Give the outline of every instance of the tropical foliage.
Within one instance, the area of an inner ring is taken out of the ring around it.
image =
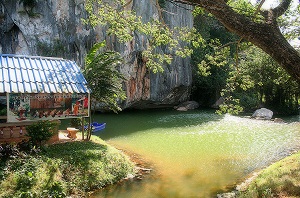
[[[98,102],[93,104],[95,105],[100,102],[107,108],[116,112],[121,110],[118,105],[118,101],[124,100],[126,96],[122,88],[122,81],[124,80],[124,76],[117,70],[119,65],[122,63],[122,59],[119,53],[112,51],[106,51],[102,48],[104,48],[106,43],[102,42],[94,45],[86,57],[85,67],[83,73],[87,81],[92,92],[92,98]]]
[[[283,68],[279,67],[277,63],[268,55],[261,50],[253,46],[248,49],[244,51],[240,55],[240,74],[244,80],[240,85],[247,87],[247,88],[244,94],[245,95],[251,96],[252,100],[257,100],[256,105],[252,104],[247,104],[247,101],[244,101],[244,106],[250,108],[254,108],[262,104],[278,112],[285,113],[297,113],[298,103],[300,93],[300,89],[299,85]]]
[[[204,10],[200,8],[196,8],[194,12],[195,14],[195,27],[206,40],[213,39],[215,44],[219,43],[213,47],[210,45],[194,50],[193,58],[194,72],[193,98],[198,99],[203,104],[210,105],[217,100],[220,95],[223,97],[224,101],[218,112],[222,113],[227,112],[235,114],[247,110],[252,110],[261,106],[265,106],[271,108],[277,113],[297,113],[298,102],[299,98],[299,86],[296,81],[291,78],[289,74],[281,67],[269,56],[257,47],[253,47],[250,43],[246,42],[241,38],[229,33],[210,15],[205,14]],[[229,4],[239,13],[252,18],[255,17],[256,22],[263,23],[263,18],[260,12],[248,1],[231,1]],[[294,10],[290,15],[294,20],[285,16],[280,18],[280,23],[284,30],[297,20],[296,14]],[[287,38],[293,39],[298,34],[288,34]]]
[[[206,43],[208,44],[199,48],[195,48],[192,55],[193,77],[193,83],[192,96],[193,100],[199,101],[202,105],[207,106],[211,106],[220,96],[220,91],[224,88],[226,84],[226,80],[229,76],[230,66],[234,61],[233,57],[235,52],[235,45],[234,41],[238,38],[230,33],[215,19],[210,15],[206,14],[196,9],[195,11],[194,26],[196,29],[203,37]],[[227,45],[228,43],[232,43],[232,45]]]

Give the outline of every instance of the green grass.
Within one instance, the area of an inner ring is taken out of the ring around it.
[[[275,163],[264,170],[260,173],[258,177],[251,182],[247,190],[241,193],[240,197],[266,197],[264,198],[271,197],[300,197],[300,152],[292,155],[280,161]]]
[[[71,142],[52,145],[45,148],[42,152],[37,155],[24,155],[20,157],[1,162],[0,173],[0,197],[64,197],[72,195],[79,197],[84,197],[93,190],[101,188],[107,185],[115,183],[124,178],[129,174],[135,173],[134,165],[129,158],[116,149],[108,145],[103,141],[96,137],[92,137],[93,141],[85,142]]]

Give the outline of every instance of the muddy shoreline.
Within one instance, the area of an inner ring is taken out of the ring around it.
[[[136,175],[127,177],[126,179],[132,179],[141,180],[147,177],[151,174],[154,178],[155,173],[155,169],[154,164],[149,161],[148,161],[145,159],[140,155],[131,151],[130,151],[113,146],[117,149],[123,153],[130,158],[130,159],[135,165],[137,171]]]

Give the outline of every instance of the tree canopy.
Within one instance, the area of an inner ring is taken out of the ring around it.
[[[279,26],[279,18],[287,12],[292,0],[282,0],[280,4],[276,7],[268,10],[262,10],[261,7],[265,0],[261,0],[257,6],[253,6],[252,13],[242,11],[238,6],[245,2],[244,0],[235,1],[221,0],[168,0],[171,2],[189,4],[203,8],[206,11],[210,13],[226,27],[230,31],[238,35],[243,39],[249,41],[261,49],[268,54],[281,66],[294,78],[300,83],[300,55],[298,51],[292,47],[282,33]],[[299,5],[298,7],[298,15],[299,13]]]

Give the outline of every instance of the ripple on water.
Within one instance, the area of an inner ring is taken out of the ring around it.
[[[256,120],[228,115],[219,116],[213,113],[201,112],[178,112],[170,111],[170,113],[155,115],[152,114],[139,128],[135,124],[134,132],[126,134],[120,134],[110,140],[114,145],[130,150],[148,158],[155,164],[155,168],[159,173],[160,177],[156,182],[150,181],[144,186],[139,183],[137,189],[146,197],[145,192],[150,192],[149,197],[156,197],[152,194],[166,193],[170,191],[179,193],[183,192],[187,195],[197,195],[204,197],[217,190],[226,188],[226,186],[231,185],[252,171],[264,167],[277,159],[287,155],[289,151],[299,145],[300,136],[299,125],[293,123],[289,124],[281,124],[268,121]],[[150,186],[156,186],[159,192],[155,192],[155,189],[149,190]],[[124,119],[125,124],[120,124],[120,132],[124,127],[126,123]],[[169,181],[167,186],[164,181]],[[135,119],[139,122],[139,117]]]

